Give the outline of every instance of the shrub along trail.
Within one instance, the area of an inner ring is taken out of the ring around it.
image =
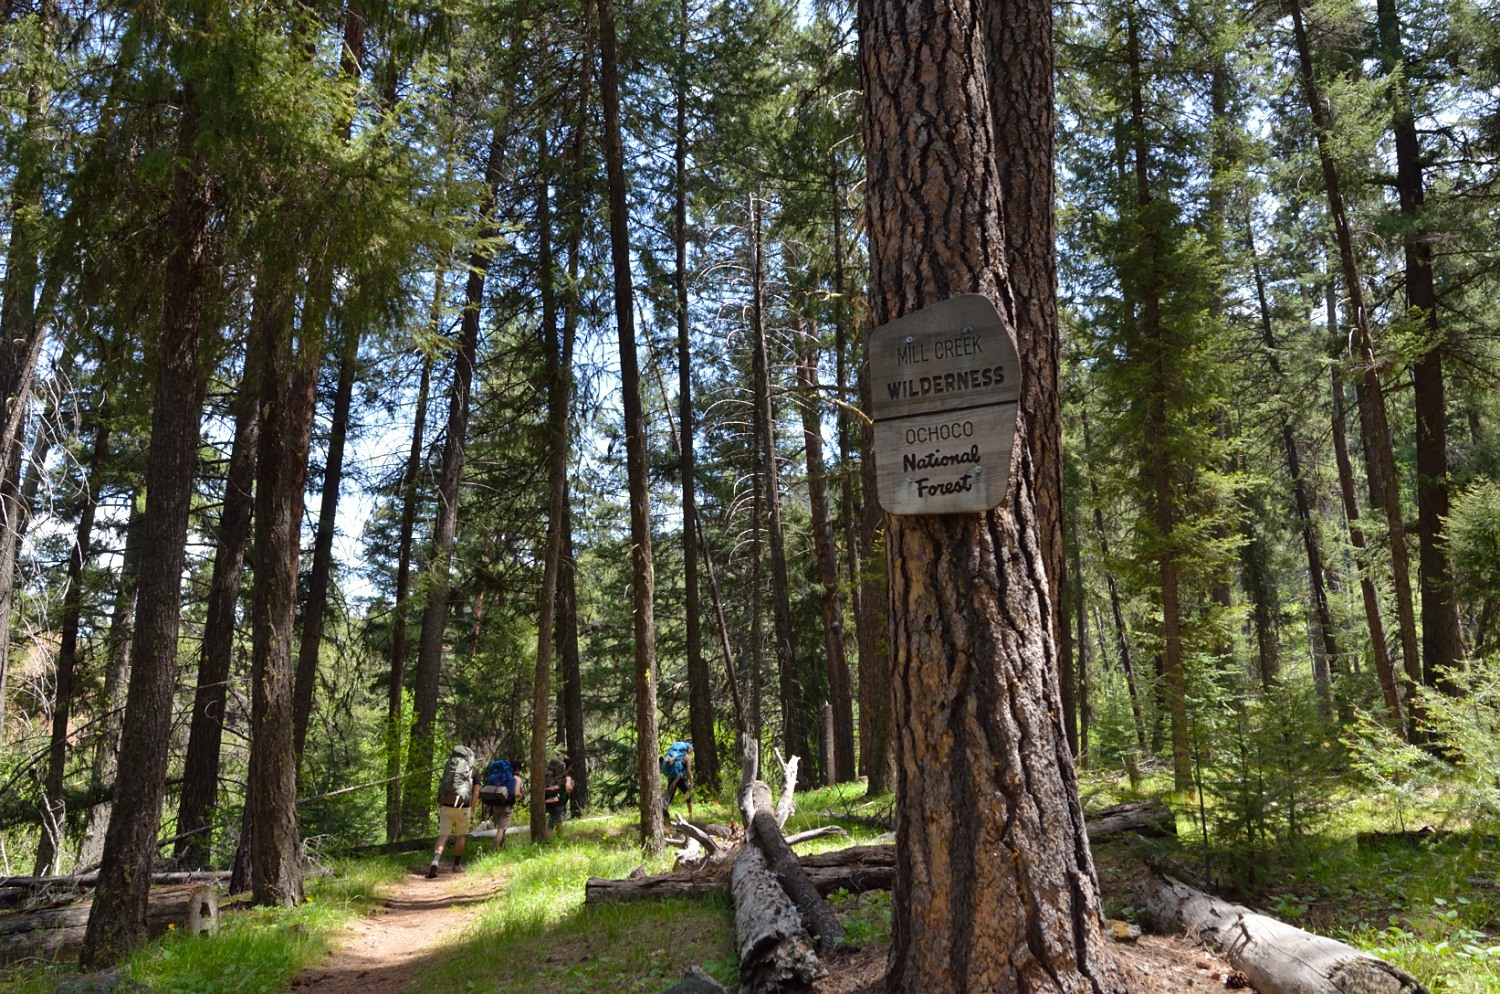
[[[503,885],[494,875],[480,871],[453,874],[450,860],[445,859],[438,879],[426,880],[427,861],[413,868],[376,914],[356,922],[328,959],[304,972],[291,985],[294,990],[325,994],[403,994],[413,989],[411,985],[421,963],[436,953],[444,940],[463,927],[479,907]]]

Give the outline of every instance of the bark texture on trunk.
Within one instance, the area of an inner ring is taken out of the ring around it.
[[[1406,223],[1403,235],[1408,308],[1421,318],[1432,345],[1413,365],[1413,379],[1416,426],[1416,454],[1419,554],[1419,583],[1422,627],[1423,683],[1448,689],[1447,672],[1461,663],[1464,651],[1459,613],[1452,586],[1452,565],[1442,539],[1450,504],[1448,475],[1447,410],[1443,365],[1447,347],[1439,318],[1431,239],[1423,229],[1424,176],[1422,151],[1416,126],[1399,13],[1394,0],[1377,0],[1377,25],[1384,68],[1391,81],[1390,94],[1400,210]]]
[[[216,262],[211,226],[215,184],[196,146],[201,110],[189,86],[179,129],[169,212],[173,250],[163,269],[168,275],[155,354],[156,366],[136,639],[123,728],[113,814],[106,837],[98,894],[93,903],[81,959],[89,967],[108,966],[146,939],[147,901],[167,770],[181,603],[181,580],[199,437],[199,390],[198,347],[207,294]]]
[[[300,537],[318,372],[322,355],[322,323],[326,315],[304,313],[300,333],[294,334],[292,286],[285,271],[262,271],[276,296],[260,323],[258,349],[266,365],[261,386],[261,429],[257,457],[254,552],[255,574],[252,611],[252,731],[248,801],[252,896],[257,904],[288,907],[301,903],[303,896],[300,841],[295,812],[297,757],[294,746],[293,647],[300,558]]]
[[[1037,499],[1040,466],[1061,454],[1047,451],[1047,430],[1034,434],[1034,418],[1044,424],[1057,403],[1045,378],[1023,377],[1008,499],[1000,509],[980,514],[887,518],[894,698],[898,715],[898,865],[886,990],[899,993],[975,990],[1124,992],[1103,940],[1098,891],[1071,757],[1062,725],[1049,587]],[[872,324],[878,325],[960,293],[979,292],[991,297],[1003,317],[1017,315],[1007,277],[995,128],[987,75],[986,8],[960,0],[863,0],[859,12],[868,178]],[[1008,122],[1003,142],[1051,144],[1051,137]],[[1022,4],[1010,4],[1004,20],[1036,15]]]

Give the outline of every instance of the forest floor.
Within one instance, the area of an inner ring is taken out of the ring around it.
[[[426,880],[426,861],[414,864],[375,914],[353,924],[329,957],[294,980],[291,989],[316,994],[412,994],[423,965],[442,952],[484,904],[509,885],[507,877],[479,871],[454,875],[445,859],[439,878]],[[1128,942],[1108,941],[1129,994],[1165,994],[1247,988],[1244,978],[1219,958],[1183,937],[1146,935]],[[878,994],[883,988],[887,945],[870,945],[850,955],[828,961],[829,975],[815,983],[814,994]],[[587,957],[588,949],[577,949],[573,953]]]
[[[1142,936],[1136,941],[1110,944],[1127,991],[1131,994],[1184,994],[1229,989],[1250,990],[1243,976],[1217,957],[1181,936]],[[815,994],[879,994],[883,989],[887,946],[865,948],[843,960],[831,963],[829,976],[818,981],[814,988]]]

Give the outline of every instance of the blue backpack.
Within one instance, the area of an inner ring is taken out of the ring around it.
[[[663,774],[672,779],[684,776],[686,772],[684,759],[692,749],[691,744],[685,741],[674,741],[660,761],[660,769]]]
[[[479,796],[480,802],[491,805],[513,805],[516,800],[516,780],[514,768],[508,760],[498,759],[490,762],[486,768]]]

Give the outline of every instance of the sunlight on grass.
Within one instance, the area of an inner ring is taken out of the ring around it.
[[[150,991],[159,994],[258,994],[285,990],[298,971],[325,952],[350,921],[366,914],[378,903],[378,888],[398,881],[405,871],[403,862],[390,859],[369,859],[337,864],[333,876],[313,878],[306,884],[310,900],[296,909],[253,909],[225,910],[218,937],[192,937],[171,931],[132,955],[121,967],[111,989],[126,994]],[[87,982],[73,965],[31,965],[8,968],[0,978],[0,992],[7,994],[40,994]]]

